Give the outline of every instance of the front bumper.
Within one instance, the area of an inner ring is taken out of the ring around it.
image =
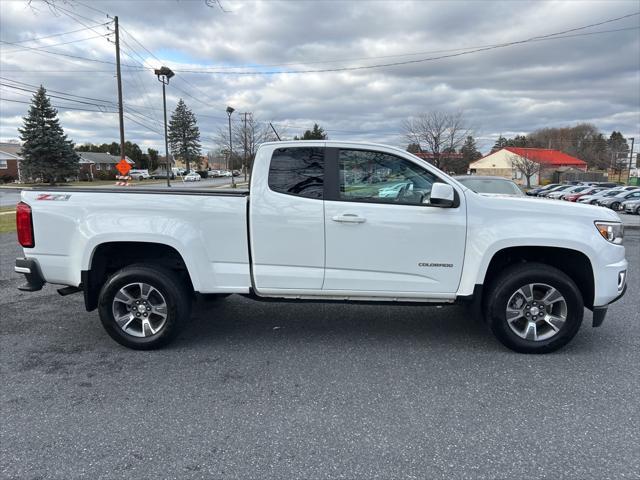
[[[623,297],[626,292],[627,288],[626,282],[623,287],[622,292],[614,299],[608,304],[604,306],[594,307],[592,311],[593,314],[592,319],[592,328],[600,327],[604,321],[608,310],[608,306]]]
[[[45,283],[45,281],[41,273],[37,262],[33,259],[21,258],[16,258],[14,271],[25,275],[26,283],[18,287],[19,290],[32,292],[41,290]]]

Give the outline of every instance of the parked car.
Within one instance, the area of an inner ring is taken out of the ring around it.
[[[572,193],[577,193],[588,189],[588,186],[571,186],[570,188],[561,190],[557,190],[548,194],[546,198],[555,199],[562,199],[566,195]]]
[[[183,176],[183,180],[186,182],[190,182],[199,181],[201,180],[201,175],[196,172],[192,171]]]
[[[612,188],[619,187],[620,185],[616,183],[612,182],[596,182],[598,186],[608,188]]]
[[[129,176],[134,179],[141,181],[145,179],[150,179],[151,177],[147,169],[133,169],[129,171]]]
[[[632,200],[627,200],[622,203],[622,208],[620,209],[626,213],[635,214],[640,214],[640,200],[636,199]]]
[[[162,168],[159,168],[154,171],[150,173],[150,178],[155,179],[165,179],[167,176],[167,170]],[[175,179],[176,175],[174,171],[172,169],[169,176],[171,180]]]
[[[502,177],[488,176],[465,175],[453,177],[465,186],[477,193],[488,196],[493,195],[523,197],[525,195],[515,182]]]
[[[16,260],[15,270],[26,277],[25,291],[38,291],[47,282],[64,286],[59,291],[64,295],[81,292],[88,312],[97,309],[102,323],[111,338],[132,349],[153,349],[172,341],[188,320],[195,295],[219,298],[236,293],[258,300],[445,303],[468,302],[481,308],[492,331],[503,344],[518,352],[547,353],[565,346],[580,329],[585,307],[591,309],[593,326],[602,325],[609,304],[624,295],[628,270],[620,216],[611,210],[563,202],[532,201],[524,198],[480,195],[426,162],[401,149],[379,145],[325,140],[266,142],[258,148],[249,190],[136,188],[124,189],[25,188],[17,209],[17,232],[24,256]],[[345,180],[345,169],[363,171],[373,165],[398,182],[413,184],[413,190],[401,189],[396,197],[378,197],[378,188],[362,179]],[[113,204],[118,205],[118,221],[114,221]],[[224,307],[215,314],[225,315]]]
[[[232,176],[236,177],[241,175],[241,172],[238,170],[233,170],[232,172]]]
[[[547,191],[548,191],[556,187],[560,186],[560,184],[555,183],[553,184],[549,184],[545,186],[542,186],[528,190],[525,195],[532,196],[537,196],[541,193]]]
[[[542,192],[538,195],[538,197],[547,198],[551,193],[558,192],[565,192],[575,187],[572,185],[560,185],[549,190]]]
[[[620,187],[609,189],[604,190],[592,195],[585,195],[577,200],[578,203],[585,203],[593,205],[596,205],[596,202],[603,198],[608,197],[614,196],[622,191]]]
[[[640,199],[640,188],[635,190],[627,191],[623,191],[618,194],[614,196],[604,198],[598,201],[597,200],[597,205],[609,208],[613,210],[618,210],[621,205],[625,200],[629,200]]]
[[[563,196],[563,200],[572,202],[576,202],[580,198],[586,195],[593,195],[606,189],[607,188],[595,187],[591,187],[586,190],[581,191],[577,192],[568,193]]]

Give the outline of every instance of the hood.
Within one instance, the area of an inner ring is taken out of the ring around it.
[[[561,216],[566,216],[572,218],[581,218],[590,222],[598,220],[603,221],[621,222],[620,218],[617,213],[607,208],[593,205],[570,202],[562,202],[550,201],[542,198],[530,197],[524,197],[482,196],[470,191],[464,191],[467,197],[473,196],[482,207],[487,208],[494,208],[500,212],[517,214],[525,218],[528,216],[537,219],[542,218],[552,220],[557,217],[559,222],[562,222]]]

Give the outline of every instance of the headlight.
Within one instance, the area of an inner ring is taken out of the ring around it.
[[[622,244],[623,240],[624,228],[621,223],[605,222],[595,222],[596,227],[603,238],[610,242],[618,245]]]

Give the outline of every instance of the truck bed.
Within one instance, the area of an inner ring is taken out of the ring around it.
[[[216,188],[207,188],[161,187],[153,188],[127,187],[118,186],[108,187],[74,187],[54,186],[52,187],[36,187],[24,188],[23,191],[47,192],[61,192],[104,193],[120,193],[143,194],[195,195],[216,196],[246,196],[250,193],[248,189]]]
[[[156,188],[116,187],[112,188],[39,187],[22,190],[22,201],[31,206],[33,218],[35,247],[24,249],[25,257],[35,259],[42,267],[44,277],[51,283],[78,286],[81,282],[81,272],[90,269],[93,255],[98,245],[117,244],[116,251],[127,254],[127,241],[166,245],[179,252],[191,275],[194,289],[202,293],[232,292],[248,293],[250,285],[250,275],[248,253],[247,220],[248,191],[232,189]]]

